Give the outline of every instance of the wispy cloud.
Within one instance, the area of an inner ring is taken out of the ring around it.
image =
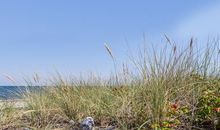
[[[191,14],[190,15],[189,17],[185,18],[178,24],[177,25],[173,31],[177,37],[183,37],[181,38],[193,36],[199,38],[199,39],[202,38],[202,39],[206,38],[220,35],[220,3],[217,3],[219,4],[212,5],[205,8],[199,10]]]

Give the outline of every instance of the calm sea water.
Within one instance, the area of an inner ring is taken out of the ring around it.
[[[9,99],[20,98],[22,93],[26,92],[25,91],[25,87],[23,86],[0,86],[0,99]]]
[[[0,100],[7,99],[17,99],[21,98],[21,95],[28,91],[31,92],[29,91],[40,92],[38,91],[43,90],[43,87],[37,86],[33,86],[29,87],[25,86],[0,86]]]

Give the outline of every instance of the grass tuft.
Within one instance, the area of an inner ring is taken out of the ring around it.
[[[220,88],[219,50],[217,48],[218,44],[217,42],[204,48],[198,49],[193,38],[190,39],[188,46],[182,49],[175,45],[169,37],[165,35],[166,40],[169,44],[160,50],[153,48],[144,48],[143,52],[139,52],[139,57],[134,58],[130,61],[134,66],[135,70],[129,69],[127,65],[123,65],[122,75],[116,71],[116,62],[111,49],[107,44],[104,45],[114,63],[116,78],[103,79],[94,75],[90,76],[87,81],[82,79],[76,80],[64,80],[61,75],[53,77],[50,84],[48,83],[37,91],[29,91],[23,93],[22,100],[25,104],[22,108],[17,108],[10,106],[2,105],[6,107],[0,109],[0,125],[2,128],[11,127],[28,127],[34,129],[55,129],[57,128],[70,129],[69,121],[73,119],[76,123],[76,128],[79,122],[84,118],[90,116],[94,118],[96,126],[103,128],[110,126],[114,126],[119,129],[153,129],[158,130],[162,129],[166,130],[177,129],[186,129],[205,128],[205,122],[208,122],[208,127],[218,129],[219,123],[212,123],[215,117],[220,117],[217,113],[212,112],[213,109],[217,112],[220,107],[220,103],[218,104],[220,97],[216,96],[211,99],[217,99],[214,103],[204,96],[205,91],[218,92]],[[36,73],[33,78],[34,82],[39,82],[39,77]],[[211,102],[215,108],[205,108]],[[27,82],[33,87],[34,83]],[[201,103],[201,99],[208,100]],[[209,112],[203,112],[207,110]]]

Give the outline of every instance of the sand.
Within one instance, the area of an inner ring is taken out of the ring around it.
[[[15,108],[24,108],[26,105],[24,101],[20,99],[12,99],[8,100],[0,100],[0,108],[9,107],[11,106]]]

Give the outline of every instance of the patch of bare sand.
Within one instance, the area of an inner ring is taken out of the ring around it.
[[[0,100],[0,108],[8,107],[12,106],[10,107],[19,108],[23,108],[27,105],[26,104],[22,99],[11,99],[9,100]]]

